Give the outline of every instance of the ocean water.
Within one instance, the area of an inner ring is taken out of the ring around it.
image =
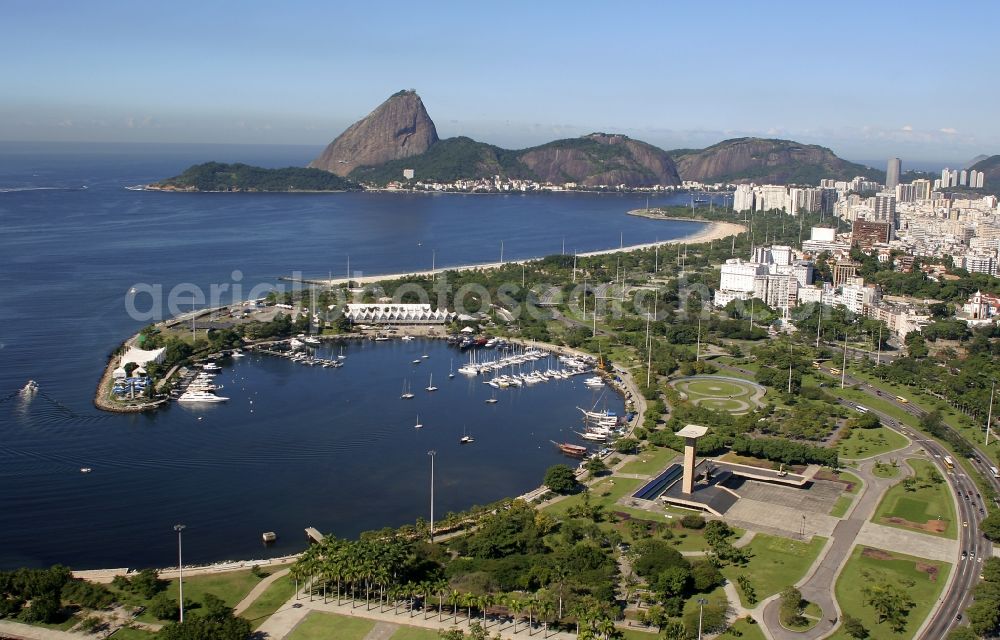
[[[579,424],[576,405],[622,407],[618,397],[596,395],[577,381],[549,383],[502,394],[496,407],[484,404],[490,387],[462,378],[446,379],[451,362],[463,355],[441,343],[351,343],[344,369],[315,369],[259,355],[236,362],[221,376],[230,403],[197,410],[175,405],[151,415],[110,415],[92,408],[93,391],[109,352],[145,324],[126,313],[127,292],[135,285],[159,286],[166,292],[185,282],[204,288],[238,279],[246,289],[296,271],[312,278],[351,271],[372,274],[430,268],[432,250],[438,266],[497,260],[502,241],[506,260],[576,251],[586,251],[678,237],[697,231],[699,222],[653,221],[624,214],[646,204],[644,195],[166,194],[124,189],[175,174],[194,162],[217,160],[276,166],[304,165],[320,148],[205,145],[0,144],[0,437],[0,568],[61,562],[78,568],[162,566],[175,561],[173,523],[185,522],[185,560],[191,563],[284,554],[302,549],[306,525],[343,535],[427,517],[429,494],[428,448],[438,449],[436,509],[439,514],[520,493],[538,485],[546,467],[562,459],[552,445]],[[28,404],[14,394],[29,379],[38,380],[42,392]],[[418,392],[415,401],[399,401],[399,389],[408,376]],[[278,531],[280,542],[266,549],[259,544],[261,531]],[[477,443],[463,448],[457,442],[463,428],[473,430]],[[685,203],[685,195],[651,199],[650,204]],[[441,392],[421,392],[431,371]],[[419,366],[410,362],[425,353],[431,357]],[[426,428],[414,431],[417,410]]]

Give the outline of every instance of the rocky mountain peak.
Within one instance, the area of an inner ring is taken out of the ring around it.
[[[419,95],[414,90],[403,90],[394,94],[365,117],[352,125],[328,145],[321,155],[308,166],[323,169],[340,176],[346,176],[357,167],[382,165],[387,162],[422,154],[428,150],[439,139],[433,122],[429,116]]]

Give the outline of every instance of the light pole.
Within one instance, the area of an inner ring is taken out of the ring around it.
[[[704,605],[708,603],[708,600],[704,598],[698,598],[699,610],[698,638],[698,640],[702,640],[702,629],[703,613]]]
[[[430,507],[430,539],[433,544],[434,537],[434,461],[436,454],[436,450],[429,450],[428,454],[431,460]]]
[[[185,524],[176,524],[173,529],[177,532],[178,540],[178,547],[179,593],[179,620],[182,624],[184,621],[184,610],[183,587],[183,574],[182,551],[182,532],[185,528]]]

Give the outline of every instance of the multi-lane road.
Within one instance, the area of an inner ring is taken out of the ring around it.
[[[902,433],[922,446],[942,471],[956,500],[959,529],[960,554],[956,559],[949,585],[919,637],[922,640],[939,640],[947,636],[950,630],[962,623],[962,613],[972,600],[972,591],[979,579],[983,561],[992,555],[992,544],[979,533],[979,524],[991,508],[998,505],[988,504],[973,480],[963,471],[963,467],[956,461],[954,471],[946,469],[945,457],[951,455],[941,444],[891,416],[866,405],[867,410],[878,415],[883,424]],[[884,401],[917,418],[924,416],[928,412],[910,402],[900,402],[897,398],[862,380],[844,374],[843,379],[845,385],[858,389],[867,395]],[[993,477],[985,453],[970,443],[975,455],[968,462],[1000,493],[1000,481]],[[842,374],[832,374],[827,366],[820,369],[840,382]],[[752,376],[753,372],[733,366],[723,366]],[[839,399],[840,404],[854,408],[858,403]]]
[[[992,555],[992,545],[979,533],[979,524],[993,505],[988,505],[975,483],[956,460],[954,471],[949,472],[943,460],[951,454],[936,441],[901,423],[889,415],[866,406],[868,410],[878,415],[883,424],[903,433],[921,445],[945,474],[957,502],[957,512],[960,523],[959,536],[961,555],[957,558],[951,583],[920,637],[927,640],[938,640],[946,636],[951,629],[961,623],[962,612],[971,603],[973,586],[978,582],[984,560]],[[866,382],[847,376],[844,383],[858,389],[869,395],[889,403],[917,418],[926,414],[925,410],[910,403],[903,403]],[[973,446],[975,456],[968,461],[995,489],[1000,490],[1000,484],[992,475],[983,452]],[[841,400],[842,404],[853,406],[857,404]]]

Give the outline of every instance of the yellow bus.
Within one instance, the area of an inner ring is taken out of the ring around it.
[[[836,375],[837,375],[841,374],[841,370],[837,368],[831,368],[830,371],[831,374]]]
[[[901,403],[908,403],[908,400],[905,398],[901,396],[896,396],[896,400]]]

